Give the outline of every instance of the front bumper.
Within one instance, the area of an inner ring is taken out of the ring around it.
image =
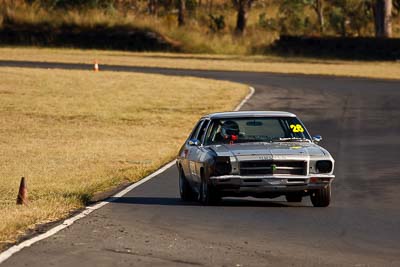
[[[222,191],[240,193],[250,193],[287,192],[321,189],[331,184],[335,177],[334,175],[330,174],[311,174],[313,175],[301,176],[288,175],[248,176],[233,175],[215,176],[210,177],[211,184]]]

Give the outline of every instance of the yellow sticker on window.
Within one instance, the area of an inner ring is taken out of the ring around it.
[[[294,133],[300,133],[304,132],[304,131],[303,127],[299,124],[291,124],[290,127]]]

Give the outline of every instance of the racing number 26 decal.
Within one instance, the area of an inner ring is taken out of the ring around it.
[[[304,131],[303,127],[299,124],[291,124],[290,127],[294,133],[299,133],[300,131],[300,133],[304,132]]]

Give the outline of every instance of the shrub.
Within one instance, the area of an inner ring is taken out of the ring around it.
[[[215,16],[211,14],[209,16],[210,20],[209,27],[211,31],[216,32],[222,31],[225,27],[225,17],[222,15],[217,15]]]
[[[279,28],[277,20],[272,18],[267,18],[266,13],[264,12],[260,14],[259,13],[258,22],[258,26],[266,30],[271,31],[275,31],[279,30]]]
[[[309,20],[308,17],[304,16],[304,8],[305,6],[303,0],[283,0],[280,6],[280,12],[281,16],[279,21],[281,34],[291,34],[300,35],[304,34],[306,28],[309,24]]]

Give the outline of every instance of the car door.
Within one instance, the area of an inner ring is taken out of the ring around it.
[[[196,138],[204,121],[202,118],[196,125],[192,131],[189,137],[186,141],[183,148],[180,153],[181,163],[184,173],[189,182],[190,182],[191,178],[190,176],[189,161],[188,156],[189,158],[189,151],[191,147],[189,144],[190,140],[192,140]]]
[[[204,159],[204,155],[206,151],[201,143],[200,145],[194,145],[190,146],[188,154],[189,169],[190,173],[190,178],[191,182],[194,186],[198,186],[201,182],[200,169],[203,164],[202,159]],[[210,121],[209,119],[205,119],[201,126],[200,126],[199,130],[194,138],[201,142],[203,142],[206,131]]]

